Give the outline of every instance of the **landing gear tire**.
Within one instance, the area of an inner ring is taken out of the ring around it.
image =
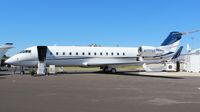
[[[117,73],[117,72],[116,68],[112,68],[110,72],[113,74]]]
[[[116,68],[110,68],[106,66],[107,67],[103,67],[102,70],[104,73],[110,73],[114,74],[118,72],[117,71]]]
[[[108,67],[104,67],[103,70],[104,73],[108,72],[108,70],[109,72]]]

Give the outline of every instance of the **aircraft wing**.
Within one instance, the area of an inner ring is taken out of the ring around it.
[[[83,65],[86,66],[102,66],[115,65],[119,65],[117,66],[122,65],[141,65],[144,63],[140,61],[135,61],[133,62],[84,62]]]
[[[142,66],[144,63],[149,64],[155,63],[153,64],[158,63],[162,63],[162,60],[148,60],[144,61],[137,61],[123,62],[85,62],[84,61],[83,66],[108,66],[109,65],[114,66],[117,65],[115,66],[126,65],[133,65]]]

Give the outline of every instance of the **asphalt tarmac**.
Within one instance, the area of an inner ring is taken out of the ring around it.
[[[39,76],[35,77],[28,75],[21,75],[15,74],[11,75],[1,72],[0,79],[0,112],[200,112],[200,74],[193,75],[187,76],[180,73],[147,73],[143,72],[139,73],[135,72],[131,73],[119,73],[114,75],[112,74],[105,74],[98,72],[69,72],[64,74],[60,74],[48,76]]]

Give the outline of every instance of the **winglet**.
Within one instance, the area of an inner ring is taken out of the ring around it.
[[[179,57],[182,51],[183,47],[182,45],[177,51],[172,58],[173,59],[175,59]]]

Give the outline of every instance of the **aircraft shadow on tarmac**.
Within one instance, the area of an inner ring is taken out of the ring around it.
[[[151,75],[141,74],[141,71],[140,74],[138,72],[132,73],[134,72],[129,73],[131,72],[119,72],[113,75],[118,75],[131,76],[140,77],[144,77],[157,78],[161,78],[174,79],[185,79],[182,77],[168,76],[163,76],[159,75],[161,76],[157,75]]]
[[[0,79],[5,79],[6,77],[5,76],[9,74],[0,74]]]
[[[4,77],[11,74],[0,74],[0,79],[6,79],[6,77]]]
[[[185,79],[182,77],[169,76],[157,75],[153,75],[153,72],[151,76],[151,74],[146,75],[148,74],[142,74],[145,72],[141,71],[143,72],[139,71],[130,71],[122,72],[118,72],[114,74],[109,73],[105,73],[101,71],[69,71],[67,72],[61,72],[55,73],[59,75],[60,74],[75,74],[73,75],[78,74],[82,74],[80,75],[89,74],[99,74],[99,75],[103,74],[107,75],[105,74],[112,75],[127,76],[140,77],[144,77],[155,78],[159,78],[174,79]],[[13,75],[9,73],[1,73],[0,75],[0,79],[4,79],[6,75]],[[29,74],[24,74],[27,75],[31,75]]]
[[[159,78],[174,79],[185,79],[182,77],[168,76],[154,75],[150,75],[142,74],[142,72],[136,71],[132,72],[134,71],[119,72],[115,73],[116,74],[105,73],[101,71],[87,72],[83,72],[85,71],[81,72],[61,72],[56,74],[95,74],[93,73],[98,74],[104,74],[115,75],[126,76],[141,77],[146,77],[155,78]]]
[[[6,79],[6,77],[0,75],[0,81],[2,79]]]

